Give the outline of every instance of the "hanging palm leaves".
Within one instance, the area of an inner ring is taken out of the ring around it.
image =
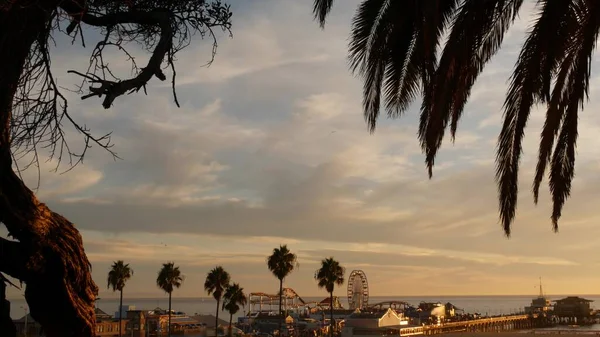
[[[351,69],[363,79],[363,106],[365,118],[372,133],[375,129],[383,98],[388,116],[398,118],[419,95],[423,97],[418,135],[430,177],[447,128],[454,140],[459,122],[477,77],[501,46],[505,34],[516,18],[524,0],[362,0],[353,19],[349,49]],[[540,185],[549,164],[549,186],[553,201],[552,224],[556,232],[563,205],[570,194],[574,170],[578,112],[588,94],[591,60],[600,27],[600,3],[593,0],[569,0],[561,1],[537,0],[538,13],[536,21],[529,33],[516,63],[503,107],[504,121],[498,141],[496,161],[496,179],[498,184],[500,217],[506,236],[510,235],[511,225],[516,215],[518,188],[518,173],[524,133],[531,108],[539,102],[547,106],[546,120],[541,133],[538,162],[533,185],[534,202],[538,201]],[[313,9],[315,17],[323,27],[333,4],[333,0],[315,0]],[[439,61],[436,58],[438,46],[447,35]]]

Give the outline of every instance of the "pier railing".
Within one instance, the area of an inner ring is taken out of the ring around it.
[[[408,327],[399,329],[400,336],[425,335],[441,334],[443,333],[467,331],[472,332],[480,332],[505,331],[519,329],[525,329],[532,328],[534,323],[531,315],[513,315],[511,316],[507,316],[493,317],[473,320],[445,323],[437,325],[426,325],[419,327]]]

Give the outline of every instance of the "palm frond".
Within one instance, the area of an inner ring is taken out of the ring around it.
[[[222,310],[227,310],[230,314],[234,315],[239,309],[239,305],[245,306],[247,303],[247,298],[244,293],[244,289],[237,283],[233,283],[227,287],[223,296]]]
[[[505,35],[522,6],[524,0],[470,0],[422,1],[362,0],[353,19],[349,48],[350,69],[363,80],[363,111],[370,132],[374,132],[381,108],[382,92],[388,117],[399,117],[420,93],[423,97],[418,134],[430,179],[436,156],[449,126],[453,142],[459,123],[473,86],[485,66],[500,48]],[[498,142],[496,157],[496,179],[498,186],[500,219],[506,235],[510,236],[511,225],[516,215],[519,164],[525,129],[532,105],[542,103],[547,105],[546,120],[541,132],[537,166],[532,188],[535,204],[538,200],[540,185],[549,164],[549,185],[553,200],[552,224],[556,231],[563,206],[570,193],[574,170],[578,112],[588,92],[592,53],[595,48],[600,18],[599,3],[593,0],[537,0],[538,16],[523,45],[513,71],[503,107],[504,119]],[[333,2],[315,0],[314,15],[323,24]],[[448,38],[438,63],[436,51],[441,38],[447,33]]]
[[[561,216],[563,206],[570,193],[572,180],[574,176],[575,152],[578,131],[578,110],[584,103],[588,96],[592,54],[595,48],[600,28],[600,2],[588,0],[573,4],[578,6],[577,11],[581,18],[579,29],[574,36],[570,50],[575,55],[572,64],[563,64],[563,66],[573,66],[570,75],[570,84],[566,89],[565,112],[560,132],[554,152],[551,164],[550,183],[549,183],[553,201],[552,221],[554,230],[558,231],[558,221]]]
[[[319,288],[325,288],[327,292],[332,293],[335,285],[343,285],[344,281],[345,268],[340,265],[341,264],[332,257],[321,260],[321,268],[315,272],[315,279],[317,282]]]
[[[184,280],[184,277],[181,273],[179,267],[174,265],[174,262],[167,262],[169,263],[164,263],[162,267],[159,271],[156,283],[159,288],[163,290],[167,293],[172,293],[175,288],[180,288]]]
[[[328,14],[329,14],[333,5],[333,0],[316,0],[314,1],[313,10],[314,18],[318,21],[322,29],[323,28],[324,28]]]
[[[380,111],[382,88],[384,92],[388,117],[399,117],[416,97],[423,83],[428,83],[437,65],[436,51],[442,34],[458,1],[430,2],[416,0],[406,1],[376,0],[365,0],[360,5],[353,19],[349,55],[351,69],[364,79],[363,94],[363,106],[365,119],[371,132],[374,131]]]
[[[429,86],[424,88],[424,92],[419,129],[419,137],[426,159],[429,177],[431,178],[436,155],[442,143],[447,126],[451,122],[451,134],[454,139],[458,123],[470,94],[473,85],[486,64],[498,50],[503,40],[504,35],[514,20],[524,0],[492,0],[488,1],[472,0],[465,0],[459,8],[451,27],[448,39],[443,50],[439,65]]]
[[[547,165],[550,161],[555,139],[559,132],[564,113],[564,103],[569,99],[565,96],[567,89],[571,84],[569,80],[575,55],[571,52],[566,54],[572,39],[572,32],[578,30],[579,22],[570,2],[566,1],[555,1],[545,0],[542,12],[536,25],[540,30],[557,32],[551,38],[541,39],[540,47],[544,49],[545,56],[542,62],[540,69],[542,80],[542,91],[540,95],[540,99],[547,102],[547,110],[545,122],[540,137],[540,141],[536,171],[532,188],[535,205],[539,198],[539,190]],[[556,73],[555,85],[550,96],[550,85],[553,73]]]
[[[551,76],[557,63],[555,53],[551,54],[546,53],[546,50],[564,46],[566,37],[562,36],[563,40],[554,45],[546,42],[549,28],[558,28],[569,25],[569,19],[573,14],[573,6],[568,6],[560,16],[556,16],[556,10],[551,7],[558,4],[549,5],[547,2],[535,25],[529,34],[520,54],[515,67],[504,105],[504,123],[498,141],[498,146],[496,162],[496,179],[498,184],[500,217],[506,236],[510,236],[510,227],[515,217],[518,194],[518,175],[520,158],[522,151],[522,142],[527,121],[533,104],[547,99],[546,87],[547,77]],[[555,132],[557,125],[555,120],[547,120],[551,133]],[[551,103],[550,114],[560,114],[560,109]],[[542,66],[551,71],[542,77]],[[539,156],[548,156],[543,149]],[[543,177],[542,167],[537,168]],[[546,139],[542,145],[548,146]],[[551,23],[547,20],[556,21]],[[555,55],[552,59],[550,55]]]
[[[126,264],[121,260],[114,262],[108,274],[107,283],[107,289],[112,287],[113,291],[120,291],[124,289],[125,284],[132,276],[134,272],[130,267],[129,264]]]
[[[297,256],[290,251],[286,245],[280,245],[280,248],[274,248],[273,252],[267,259],[267,265],[269,270],[280,280],[282,280],[290,274],[293,270],[299,266],[297,260]]]
[[[225,290],[229,285],[230,281],[230,276],[228,272],[221,266],[217,266],[208,272],[204,285],[204,288],[210,296],[212,294],[216,300],[220,300],[222,297]]]

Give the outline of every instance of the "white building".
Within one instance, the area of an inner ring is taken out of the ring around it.
[[[392,328],[397,329],[408,326],[408,320],[403,317],[403,315],[390,308],[386,310],[374,312],[361,312],[358,310],[346,318],[344,326],[342,330],[342,337],[348,337],[369,336],[376,335],[376,332],[388,328]]]

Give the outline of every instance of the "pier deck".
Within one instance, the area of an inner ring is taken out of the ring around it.
[[[536,320],[537,316],[525,315],[511,315],[507,316],[493,317],[464,321],[445,323],[437,325],[429,325],[392,328],[382,327],[377,329],[367,328],[352,328],[346,333],[342,333],[342,337],[356,337],[391,336],[404,336],[427,335],[462,332],[495,332],[508,331],[522,329],[530,329],[535,327]]]

